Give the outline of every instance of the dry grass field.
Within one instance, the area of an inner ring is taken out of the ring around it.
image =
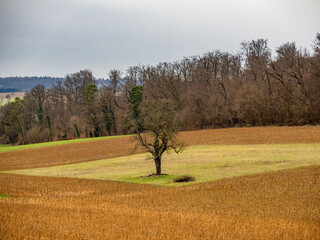
[[[190,184],[194,184],[232,177],[294,168],[303,166],[320,165],[320,143],[297,144],[265,144],[243,145],[207,145],[189,146],[180,154],[169,153],[164,155],[162,161],[162,167],[163,173],[169,174],[158,177],[145,177],[155,172],[155,168],[154,163],[148,153],[92,161],[72,164],[39,168],[25,169],[6,171],[6,173],[10,173],[26,175],[81,178],[136,183],[152,184],[170,186],[178,186]],[[177,183],[173,182],[173,178],[185,175],[194,177],[196,181],[191,182]]]
[[[231,178],[179,187],[169,187],[95,180],[50,177],[28,176],[0,173],[0,239],[206,239],[320,239],[320,166],[315,165],[287,170]],[[7,170],[51,166],[116,157],[142,152],[142,150],[132,151],[133,144],[128,137],[66,144],[64,145],[0,153],[0,169]],[[187,145],[220,144],[265,144],[288,143],[320,143],[320,126],[315,127],[277,127],[228,129],[184,132],[179,136]]]
[[[185,239],[289,239],[319,239],[320,233],[320,166],[315,167],[307,167],[271,173],[228,179],[176,188],[102,181],[61,178],[38,177],[4,174],[0,174],[0,192],[12,198],[0,198],[0,239],[7,239]]]
[[[6,170],[21,169],[52,166],[90,161],[130,155],[144,152],[141,148],[134,150],[135,143],[128,137],[121,137],[119,138],[110,138],[81,142],[37,148],[32,148],[23,150],[6,152],[0,152],[0,171]],[[311,126],[309,127],[264,127],[242,128],[207,130],[180,132],[180,140],[184,142],[186,146],[209,144],[265,144],[288,143],[320,143],[320,126]]]

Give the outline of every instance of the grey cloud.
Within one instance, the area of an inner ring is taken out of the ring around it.
[[[253,0],[238,0],[218,1],[200,0],[196,1],[186,0],[126,0],[116,1],[94,0],[89,1],[81,0],[28,0],[0,0],[0,76],[19,75],[47,75],[60,76],[85,68],[91,68],[96,77],[106,77],[106,73],[112,68],[118,68],[123,71],[129,66],[141,63],[146,64],[154,64],[161,61],[171,61],[181,59],[182,57],[219,49],[226,51],[238,51],[241,40],[249,40],[257,38],[268,38],[272,49],[287,41],[296,41],[298,45],[309,47],[315,36],[320,18],[317,9],[320,9],[319,2],[314,0],[299,1]]]

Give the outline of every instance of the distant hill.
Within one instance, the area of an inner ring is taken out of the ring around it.
[[[23,92],[28,91],[38,84],[41,84],[48,88],[52,87],[53,84],[59,80],[64,80],[64,78],[49,77],[45,76],[43,77],[12,77],[0,78],[0,93],[9,92]]]
[[[38,84],[40,84],[44,85],[47,89],[52,87],[53,84],[60,80],[64,82],[65,78],[51,77],[45,76],[43,77],[9,77],[1,78],[0,76],[0,93],[20,92],[24,92],[28,91]],[[108,80],[101,78],[97,79],[96,80],[98,88],[102,87],[106,82]]]

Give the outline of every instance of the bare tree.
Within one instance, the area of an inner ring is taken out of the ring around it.
[[[93,73],[89,70],[82,70],[76,73],[66,75],[66,78],[64,82],[64,87],[66,92],[66,96],[68,101],[68,105],[69,109],[72,114],[73,115],[79,112],[83,111],[86,105],[86,93],[85,95],[87,85],[88,85],[92,83],[96,84],[96,80],[92,74]]]
[[[268,41],[264,39],[259,39],[257,40],[248,41],[244,41],[240,44],[241,46],[242,54],[244,55],[247,68],[252,74],[253,78],[254,81],[258,81],[259,79],[263,79],[265,75],[265,71],[269,62],[271,55],[271,51],[268,46],[267,43]]]
[[[97,86],[93,83],[89,84],[88,83],[86,90],[86,114],[89,124],[93,126],[95,128],[94,129],[93,133],[94,137],[99,137],[101,133],[101,131],[99,123],[99,113],[97,107],[96,94],[98,91]]]
[[[136,125],[136,134],[133,139],[136,140],[140,146],[144,147],[152,156],[156,169],[156,175],[162,175],[162,165],[161,167],[163,153],[164,153],[170,149],[172,149],[177,153],[182,152],[182,144],[177,142],[176,138],[178,133],[178,128],[175,116],[176,114],[173,109],[171,104],[165,100],[150,100],[142,107],[140,115],[143,121],[144,131],[140,131]]]
[[[46,90],[44,85],[40,85],[40,84],[32,88],[30,91],[27,95],[32,98],[35,101],[36,105],[36,114],[39,125],[42,125],[44,120],[44,111],[43,106],[45,98]]]
[[[114,94],[116,94],[118,87],[120,83],[121,77],[121,73],[120,71],[116,69],[111,69],[113,70],[110,70],[108,75],[110,79],[110,85],[112,89]]]
[[[99,99],[99,106],[101,111],[103,115],[103,119],[108,135],[112,136],[112,130],[115,135],[117,132],[115,106],[114,100],[115,96],[113,93],[113,90],[109,87],[105,86],[100,90]]]

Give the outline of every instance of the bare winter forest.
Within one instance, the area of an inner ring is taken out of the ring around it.
[[[131,67],[124,74],[115,69],[109,71],[108,79],[102,88],[97,88],[95,78],[90,70],[83,70],[73,74],[66,75],[65,81],[59,81],[52,87],[47,89],[42,85],[38,85],[25,94],[24,100],[18,98],[13,102],[1,107],[0,120],[0,139],[2,143],[14,143],[23,144],[75,138],[125,134],[133,133],[130,125],[134,104],[134,87],[138,86],[143,94],[140,111],[152,101],[164,100],[172,106],[177,117],[177,123],[181,130],[250,126],[281,125],[293,125],[320,124],[320,33],[315,38],[312,52],[300,48],[293,42],[286,43],[276,48],[276,55],[272,56],[267,40],[261,39],[241,42],[239,53],[235,54],[220,51],[208,52],[200,56],[187,57],[179,61],[167,63],[160,63],[156,66],[142,65]]]

